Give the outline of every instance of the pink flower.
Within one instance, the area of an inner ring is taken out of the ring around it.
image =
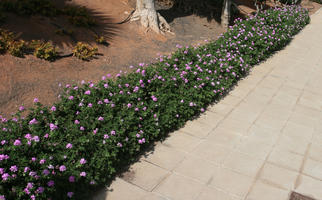
[[[59,168],[59,169],[61,172],[66,171],[66,167],[63,165],[62,164]]]
[[[54,186],[54,182],[55,181],[51,180],[46,184],[50,187]]]
[[[42,164],[43,164],[47,161],[45,159],[41,159],[39,163]]]
[[[71,149],[73,145],[70,143],[69,142],[66,146],[67,149]]]
[[[81,177],[85,177],[86,176],[86,172],[81,172],[80,175]]]
[[[74,176],[70,176],[69,178],[69,182],[75,182],[75,177]]]
[[[84,94],[86,95],[90,95],[91,93],[90,89],[89,91],[88,89],[87,92],[86,90]]]
[[[51,111],[56,111],[56,107],[54,106],[52,106],[51,109]]]
[[[40,102],[39,101],[38,98],[34,98],[33,102],[36,103]]]
[[[19,109],[19,111],[23,111],[25,108],[22,106],[20,106]]]
[[[75,98],[73,96],[68,96],[70,97],[67,99],[72,100]]]
[[[17,166],[15,165],[14,165],[10,167],[10,171],[13,172],[17,172],[18,170]]]
[[[81,158],[80,163],[81,164],[85,164],[87,161],[83,158]]]
[[[79,120],[75,120],[74,123],[76,124],[80,124],[80,121]]]
[[[113,129],[111,132],[111,135],[115,135],[116,133]]]
[[[17,139],[16,141],[15,139],[14,146],[20,146],[21,145],[21,141]]]
[[[100,116],[98,119],[99,121],[103,121],[104,119],[104,118]]]
[[[72,197],[74,193],[72,192],[68,192],[67,195],[69,198],[73,198]]]

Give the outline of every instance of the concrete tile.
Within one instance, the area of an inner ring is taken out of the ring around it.
[[[227,168],[231,169],[240,173],[251,177],[255,177],[264,162],[264,160],[263,160],[248,156],[248,155],[236,151],[231,154],[228,157],[224,162],[223,165],[226,169]]]
[[[242,198],[245,197],[252,184],[253,180],[252,178],[233,171],[229,169],[219,167],[214,170],[214,175],[210,183],[209,184],[210,187],[214,187],[222,190],[234,195],[236,195]]]
[[[314,131],[314,127],[310,126],[306,126],[299,124],[297,124],[291,121],[287,123],[282,132],[282,135],[288,136],[293,138],[294,140],[307,141],[311,141]]]
[[[169,200],[169,199],[158,194],[149,192],[147,195],[142,198],[142,200]]]
[[[166,146],[162,145],[157,145],[154,150],[154,151],[148,153],[143,159],[149,162],[161,167],[170,171],[174,169],[184,158],[186,155],[186,153],[177,150],[173,148],[170,148]]]
[[[190,135],[183,132],[177,131],[176,132],[170,133],[170,137],[166,138],[166,140],[161,144],[168,147],[177,149],[185,152],[189,152],[193,150],[201,141],[201,139],[191,136]]]
[[[316,179],[318,179],[322,181],[322,162],[316,161],[311,159],[307,159],[304,166],[303,173],[304,174],[312,177]]]
[[[232,132],[236,134],[243,135],[247,135],[249,127],[250,128],[252,124],[253,123],[248,122],[244,122],[237,119],[234,119],[228,116],[225,120],[224,120],[218,125],[217,129],[224,129]]]
[[[129,171],[122,174],[122,179],[128,182],[138,186],[143,189],[147,191],[152,191],[152,189],[158,185],[161,181],[169,175],[169,172],[148,162],[142,161],[143,162],[138,162],[134,164],[130,167]]]
[[[198,158],[191,156],[184,158],[184,161],[179,164],[174,170],[176,173],[192,178],[196,179],[206,184],[210,179],[212,177],[213,171],[213,170],[216,166],[214,164],[203,159]]]
[[[232,148],[241,140],[242,136],[237,134],[232,131],[225,129],[221,128],[217,128],[213,132],[212,131],[206,139],[212,142],[214,146],[215,145],[220,145],[225,147]]]
[[[245,137],[241,142],[236,148],[236,150],[243,153],[255,158],[265,160],[272,148],[272,146],[263,142],[256,140],[253,139],[253,137]]]
[[[197,198],[196,200],[234,200],[234,198],[230,195],[226,193],[216,189],[208,187],[205,187],[201,193]]]
[[[278,187],[279,187],[283,188],[287,190],[291,190],[294,189],[295,183],[295,182],[299,173],[274,165],[267,163],[266,163],[263,168],[260,174],[259,178],[265,182],[267,182],[271,184],[271,185],[275,185]]]
[[[296,170],[294,171],[299,171],[302,164],[303,158],[303,156],[296,154],[292,153],[288,151],[278,149],[274,149],[271,153],[268,159],[268,161],[281,167],[283,167],[287,169]]]
[[[322,162],[322,144],[320,143],[321,144],[317,143],[312,143],[314,144],[311,144],[309,152],[309,157],[312,159]]]
[[[233,110],[234,106],[229,105],[221,103],[217,103],[217,104],[209,106],[208,109],[209,111],[219,114],[223,116],[225,116]]]
[[[280,119],[273,116],[268,115],[266,114],[262,114],[255,122],[254,124],[258,126],[265,127],[269,129],[280,130],[283,128],[287,120],[285,119]]]
[[[196,147],[194,151],[191,152],[192,155],[195,156],[205,159],[209,161],[217,164],[221,164],[224,160],[224,159],[228,157],[228,155],[232,152],[232,148],[229,148],[222,145],[214,144],[213,141],[205,140]]]
[[[309,141],[303,140],[298,140],[289,135],[285,135],[283,134],[279,139],[276,145],[276,148],[298,154],[305,155],[306,152],[309,144]]]
[[[238,107],[232,111],[229,115],[230,118],[235,119],[242,122],[249,123],[253,123],[256,119],[259,116],[260,112],[255,111],[252,109],[251,108],[247,110],[243,109],[242,109],[239,107]]]
[[[271,185],[266,184],[260,181],[257,181],[252,189],[250,193],[247,197],[246,200],[287,200],[289,196],[289,191],[278,188]]]
[[[232,95],[228,95],[222,99],[219,103],[226,104],[226,105],[235,106],[241,102],[243,100],[240,98]]]
[[[208,124],[204,124],[199,122],[199,121],[195,120],[187,122],[185,126],[179,130],[182,132],[186,133],[195,137],[201,138],[205,138],[214,128],[216,126],[212,126]]]
[[[309,177],[310,176],[301,175],[298,185],[295,190],[297,192],[306,196],[308,196],[318,200],[321,200],[322,194],[322,181]]]
[[[201,192],[205,185],[193,180],[193,179],[188,178],[175,174],[171,174],[171,175],[161,183],[158,187],[154,189],[154,192],[158,193],[172,200],[193,200],[197,198]]]
[[[308,91],[304,91],[302,95],[299,100],[298,104],[307,106],[308,107],[313,108],[318,110],[322,110],[322,96],[316,93],[313,93]]]
[[[280,134],[279,130],[272,129],[265,126],[262,126],[254,125],[250,128],[249,133],[248,140],[252,140],[253,142],[260,143],[264,143],[271,146],[275,144],[277,141]]]
[[[214,128],[215,127],[216,127],[219,122],[224,118],[222,115],[216,113],[210,112],[206,112],[202,114],[201,113],[200,117],[193,121],[201,122],[199,123],[205,124]]]
[[[104,191],[104,190],[97,194],[98,195],[92,199],[95,200],[127,200],[131,199],[136,200],[141,200],[146,194],[147,196],[147,192],[142,189],[123,180],[119,178],[116,178],[112,183],[108,189]]]
[[[309,116],[304,115],[301,113],[293,113],[289,119],[289,121],[299,125],[310,127],[313,127],[314,128],[317,122],[317,119]]]

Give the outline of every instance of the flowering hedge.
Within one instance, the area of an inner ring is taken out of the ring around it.
[[[179,50],[168,56],[162,56],[158,62],[149,66],[142,64],[132,73],[125,76],[118,74],[115,80],[105,77],[96,84],[83,82],[81,86],[72,85],[66,85],[65,92],[60,96],[61,100],[50,107],[43,106],[35,98],[35,106],[25,118],[20,116],[25,108],[21,107],[14,117],[8,120],[3,117],[0,126],[0,174],[1,178],[0,199],[80,199],[82,194],[98,185],[102,185],[112,179],[114,175],[130,162],[134,161],[138,154],[149,144],[164,137],[170,132],[183,126],[186,121],[204,111],[207,105],[221,98],[241,77],[245,76],[252,66],[260,62],[287,44],[295,34],[299,32],[310,21],[307,10],[293,6],[280,9],[268,10],[245,20],[238,19],[232,27],[216,41],[197,47],[184,47],[178,46]]]

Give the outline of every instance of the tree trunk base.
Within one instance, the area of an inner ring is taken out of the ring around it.
[[[135,21],[140,20],[142,26],[148,29],[150,29],[158,33],[165,34],[163,33],[169,32],[171,33],[170,25],[167,22],[164,17],[162,17],[159,13],[152,9],[144,9],[140,10],[136,10],[131,18],[131,21]]]

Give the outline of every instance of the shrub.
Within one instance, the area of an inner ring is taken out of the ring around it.
[[[74,25],[88,28],[96,25],[96,22],[90,14],[87,8],[85,7],[80,7],[70,6],[66,6],[61,12],[69,17],[69,22]]]
[[[87,44],[81,43],[83,42],[78,42],[76,46],[74,48],[73,52],[73,56],[74,56],[82,60],[84,60],[88,61],[94,57],[97,53],[98,49],[96,47],[92,47]]]
[[[46,43],[42,43],[38,46],[36,46],[34,51],[34,55],[38,58],[50,61],[53,61],[57,59],[58,55],[57,49],[50,43],[48,42]],[[36,43],[38,42],[34,42]],[[34,44],[36,45],[38,44]]]
[[[184,47],[178,46],[179,50],[168,56],[161,56],[159,62],[149,66],[142,64],[132,73],[125,76],[118,74],[115,80],[103,78],[96,84],[89,82],[80,86],[74,85],[66,85],[65,92],[61,95],[60,100],[51,107],[42,106],[35,98],[35,106],[25,118],[21,117],[23,108],[11,119],[1,119],[0,130],[1,139],[0,172],[2,178],[0,192],[7,199],[66,199],[71,198],[80,199],[82,193],[88,193],[95,185],[103,185],[128,163],[135,160],[136,155],[154,141],[163,138],[171,131],[183,126],[186,121],[192,118],[205,110],[206,106],[224,96],[240,78],[246,75],[251,66],[264,60],[275,51],[281,49],[291,40],[292,36],[301,30],[309,21],[308,11],[301,8],[292,6],[281,9],[269,10],[244,20],[236,20],[236,24],[225,33],[218,40],[199,47]]]
[[[17,41],[13,41],[9,42],[8,46],[9,46],[8,52],[12,55],[18,57],[23,57],[26,52],[27,48],[27,45],[25,41],[21,40]]]

